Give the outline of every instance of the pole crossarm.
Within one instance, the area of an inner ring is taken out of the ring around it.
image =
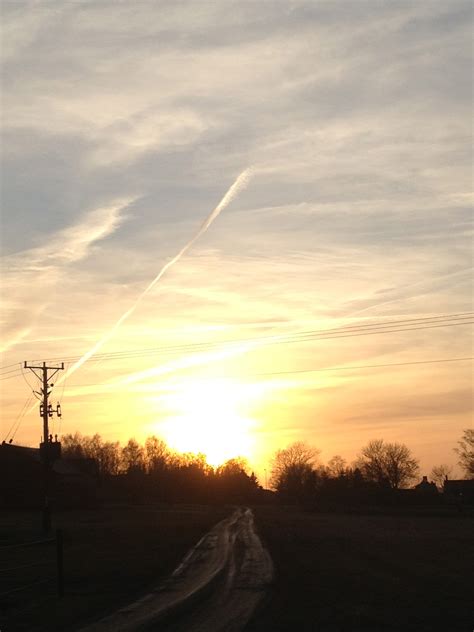
[[[44,362],[42,366],[38,366],[28,365],[27,361],[24,361],[24,369],[30,369],[35,375],[38,379],[43,380],[43,372],[45,368],[48,371],[53,371],[48,377],[48,381],[52,379],[60,370],[64,370],[64,363],[61,363],[61,366],[46,366]],[[42,373],[40,376],[36,371],[41,371]]]
[[[48,424],[49,418],[55,413],[61,417],[61,411],[59,403],[55,409],[48,402],[48,398],[51,392],[49,389],[53,386],[51,380],[59,371],[64,370],[64,362],[59,366],[49,366],[43,361],[42,366],[30,365],[25,360],[23,368],[31,370],[34,375],[42,382],[42,387],[38,395],[41,402],[40,407],[40,415],[43,420],[43,442],[40,446],[40,453],[43,457],[44,469],[45,491],[43,518],[43,528],[45,532],[49,532],[51,527],[51,512],[49,498],[49,482],[51,465],[50,450],[52,438],[49,437],[49,428]]]

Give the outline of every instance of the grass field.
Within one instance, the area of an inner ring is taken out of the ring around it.
[[[415,631],[472,632],[474,620],[474,517],[452,516],[443,517],[368,516],[304,513],[291,508],[256,508],[257,527],[268,547],[275,563],[277,576],[269,599],[247,628],[250,632],[271,631],[322,631],[326,632],[359,631]]]
[[[474,566],[474,518],[456,516],[421,516],[310,514],[290,508],[267,507],[255,509],[257,526],[275,562],[277,576],[267,601],[247,627],[248,632],[309,631],[333,632],[382,631],[427,631],[472,632],[474,593],[472,574]],[[0,598],[0,628],[2,632],[23,631],[75,630],[88,620],[92,620],[137,597],[175,568],[186,551],[214,524],[231,510],[194,506],[159,508],[136,506],[118,506],[100,510],[65,512],[55,517],[56,526],[64,529],[65,597],[59,601],[52,582]],[[48,545],[26,549],[3,549],[0,570],[48,560],[48,565],[0,573],[0,595],[12,587],[23,585],[42,577],[44,573],[54,576],[54,548]],[[0,546],[37,539],[40,519],[38,515],[16,512],[0,518]]]
[[[29,631],[74,630],[86,621],[95,619],[122,604],[132,600],[173,570],[190,547],[217,522],[230,512],[224,509],[195,506],[174,507],[170,509],[136,506],[124,506],[97,510],[63,512],[55,516],[55,526],[64,529],[65,597],[58,600],[54,581],[33,586],[29,589],[3,596],[6,591],[37,581],[47,575],[55,577],[54,544],[15,549],[2,549],[0,563],[0,632]],[[38,529],[40,518],[37,514],[15,512],[2,515],[0,519],[0,546],[34,540],[42,537]],[[47,565],[20,568],[25,565],[43,563]],[[6,572],[1,569],[14,569]]]

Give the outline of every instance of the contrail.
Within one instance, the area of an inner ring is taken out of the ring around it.
[[[236,179],[219,203],[206,219],[196,233],[174,257],[164,265],[156,276],[138,297],[133,304],[118,320],[109,331],[64,374],[56,384],[60,383],[75,372],[101,348],[115,333],[122,323],[126,321],[133,313],[141,301],[147,294],[159,281],[169,268],[173,266],[192,246],[206,231],[223,210],[248,184],[252,175],[252,168],[247,168]]]

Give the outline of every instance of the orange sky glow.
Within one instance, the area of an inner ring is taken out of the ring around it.
[[[51,420],[51,433],[100,434],[105,440],[143,440],[154,433],[178,451],[203,452],[213,466],[235,456],[245,456],[263,483],[274,451],[301,439],[320,449],[323,464],[338,453],[351,463],[365,443],[376,438],[407,443],[427,475],[435,464],[448,463],[461,476],[454,450],[464,428],[472,427],[472,181],[470,67],[465,54],[471,36],[460,4],[381,4],[377,11],[368,11],[358,2],[327,12],[322,3],[291,3],[270,13],[267,3],[242,3],[229,13],[217,3],[170,4],[129,2],[115,8],[103,3],[37,3],[27,11],[4,7],[2,204],[1,439],[38,446],[43,428],[32,391],[40,386],[32,373],[21,368],[24,361],[65,362],[65,371],[52,390],[52,402],[61,401],[64,418]]]

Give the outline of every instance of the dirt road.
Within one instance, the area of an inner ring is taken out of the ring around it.
[[[190,550],[180,565],[168,579],[142,598],[93,624],[82,629],[81,632],[128,632],[140,630],[164,630],[172,632],[236,632],[242,630],[264,595],[273,577],[273,567],[271,559],[256,533],[251,509],[244,508],[237,510],[228,518],[219,523]]]

